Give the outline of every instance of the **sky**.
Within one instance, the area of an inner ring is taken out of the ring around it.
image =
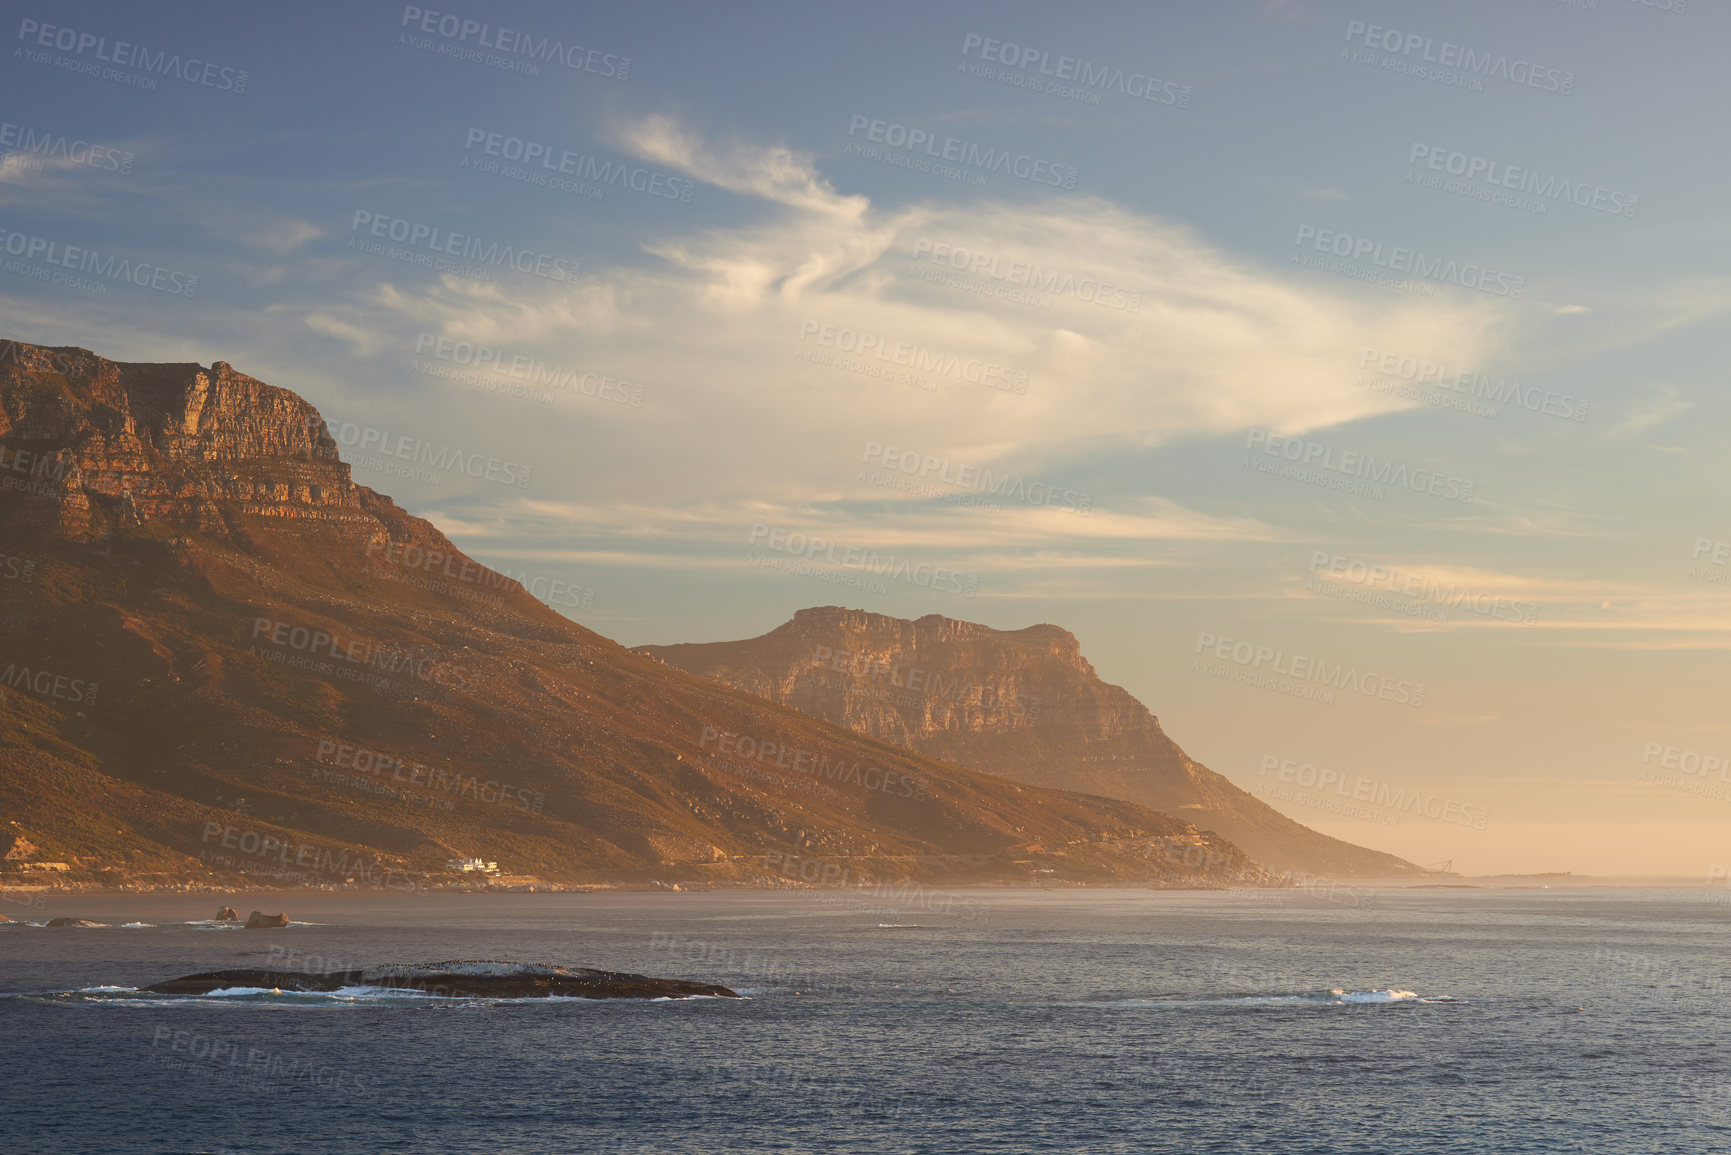
[[[1134,692],[1189,754],[1316,830],[1453,870],[1722,878],[1731,859],[1731,514],[1727,514],[1727,162],[1716,131],[1731,83],[1721,61],[1731,10],[1695,0],[1228,0],[1219,4],[436,4],[6,4],[11,56],[0,78],[0,335],[130,361],[225,362],[316,404],[355,474],[584,625],[627,645],[750,638],[814,604],[1072,630],[1101,676]]]

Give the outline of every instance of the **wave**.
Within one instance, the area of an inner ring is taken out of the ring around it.
[[[1374,989],[1363,991],[1351,991],[1340,988],[1332,988],[1325,991],[1307,992],[1295,994],[1250,995],[1227,1001],[1255,1004],[1359,1005],[1388,1004],[1414,1000],[1427,1001],[1416,992],[1402,989]]]
[[[566,995],[521,998],[434,995],[414,990],[365,986],[347,987],[328,992],[297,992],[258,987],[225,988],[196,995],[167,995],[131,986],[95,985],[68,991],[51,991],[0,995],[0,999],[45,1000],[61,1005],[71,1002],[84,1004],[147,1008],[214,1006],[317,1009],[407,1006],[452,1008],[531,1004],[549,1006],[580,1004],[627,1003],[631,1004],[672,1003],[696,1000],[737,1001],[709,995],[632,998],[588,998]]]
[[[1366,990],[1349,990],[1342,987],[1317,990],[1290,992],[1265,992],[1208,996],[1171,995],[1062,1004],[1068,1006],[1159,1008],[1215,1008],[1388,1006],[1455,1003],[1483,1001],[1447,995],[1428,995],[1402,988],[1374,988]]]

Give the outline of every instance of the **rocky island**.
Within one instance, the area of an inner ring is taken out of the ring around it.
[[[422,964],[393,964],[355,970],[321,972],[233,969],[193,974],[151,985],[144,990],[162,994],[203,995],[220,990],[253,987],[297,993],[330,993],[348,988],[367,987],[449,997],[518,998],[570,997],[592,999],[640,998],[743,997],[726,987],[713,984],[578,967],[485,960],[467,960]]]

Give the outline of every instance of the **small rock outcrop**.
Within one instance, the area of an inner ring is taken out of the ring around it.
[[[236,921],[240,918],[238,914],[232,907],[224,906],[219,911],[215,917],[215,921]]]
[[[346,988],[369,987],[447,997],[513,998],[570,997],[592,999],[643,998],[742,997],[729,988],[715,984],[551,964],[525,964],[488,960],[468,960],[423,964],[400,964],[325,973],[238,969],[193,974],[147,986],[146,992],[195,996],[232,988],[260,988],[300,993],[332,992]]]
[[[264,929],[283,928],[289,926],[289,920],[285,914],[279,914],[268,915],[255,909],[249,916],[243,929]]]

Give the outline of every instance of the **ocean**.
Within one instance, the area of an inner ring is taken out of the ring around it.
[[[0,1145],[19,1155],[118,1153],[512,1155],[618,1152],[996,1153],[1001,1152],[1731,1152],[1731,909],[1692,890],[1598,888],[1421,890],[1366,887],[1326,893],[1108,890],[365,895],[315,892],[226,897],[240,912],[285,910],[295,923],[282,931],[220,929],[207,922],[225,896],[88,896],[0,906],[12,918],[84,917],[112,925],[85,929],[0,924],[0,1024],[9,1071],[0,1085]],[[457,959],[555,962],[722,982],[748,1000],[495,1002],[377,994],[154,997],[136,988],[195,970],[266,966],[317,970]]]

